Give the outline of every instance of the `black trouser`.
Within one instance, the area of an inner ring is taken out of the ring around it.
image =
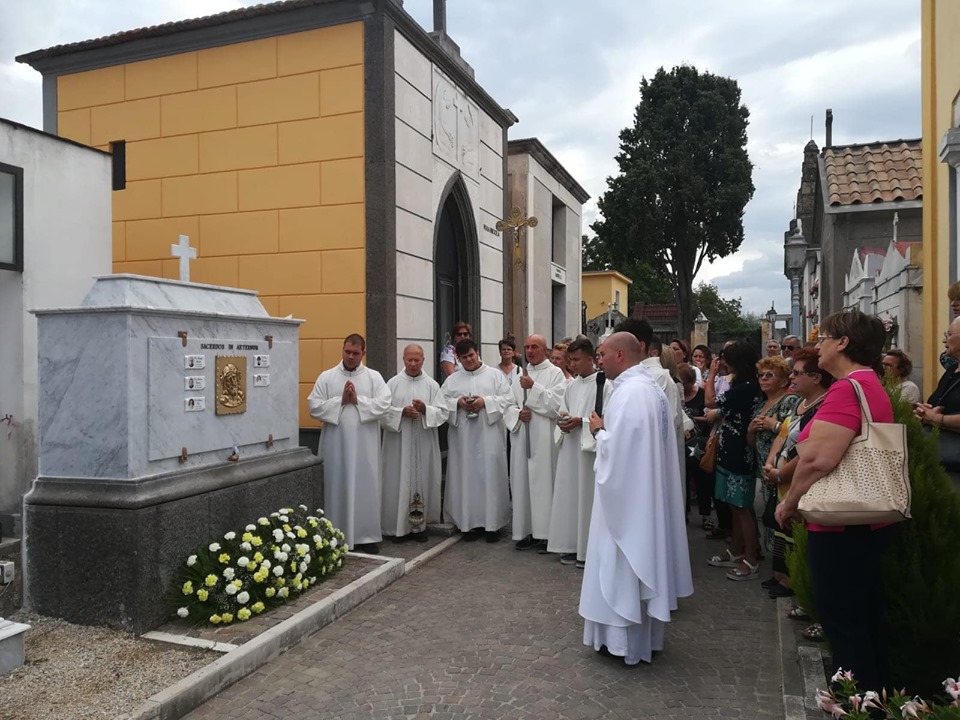
[[[716,511],[717,519],[717,527],[732,533],[732,514],[729,504],[714,497],[714,507]]]
[[[852,671],[861,691],[873,690],[879,693],[886,683],[886,636],[882,579],[882,554],[894,530],[894,526],[873,530],[868,526],[847,526],[843,532],[824,532],[812,531],[808,533],[808,558],[818,619],[833,650],[833,670],[841,667],[846,671]]]
[[[711,512],[715,488],[715,477],[714,473],[705,471],[700,468],[699,460],[694,460],[688,471],[688,479],[692,478],[696,488],[698,508],[700,516],[709,516]],[[729,528],[729,521],[725,527]]]

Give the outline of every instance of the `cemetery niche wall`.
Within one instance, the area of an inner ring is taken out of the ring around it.
[[[298,442],[298,332],[300,320],[271,318],[252,291],[127,275],[98,277],[80,307],[37,310],[39,358],[39,474],[25,500],[25,603],[34,611],[80,623],[108,625],[141,633],[160,624],[167,614],[166,595],[173,568],[192,549],[281,506],[303,504],[315,509],[323,502],[320,461]]]

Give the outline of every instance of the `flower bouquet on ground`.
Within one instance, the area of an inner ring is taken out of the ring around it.
[[[903,689],[888,695],[885,689],[879,693],[869,690],[861,693],[853,674],[840,668],[831,679],[833,690],[818,690],[818,707],[835,718],[846,718],[850,720],[875,720],[879,718],[900,720],[904,718],[922,718],[933,720],[960,719],[960,709],[958,702],[960,687],[954,678],[947,678],[942,684],[948,697],[941,703],[925,701],[918,696],[909,697]]]
[[[297,509],[285,508],[247,525],[241,532],[227,532],[222,539],[197,548],[176,570],[171,590],[172,604],[176,616],[202,624],[219,625],[242,621],[295,597],[339,569],[348,550],[343,533],[324,517],[322,508],[309,516],[307,506],[301,505]]]

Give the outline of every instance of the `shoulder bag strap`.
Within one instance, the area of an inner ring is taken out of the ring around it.
[[[872,414],[866,400],[862,387],[859,382],[848,377],[846,378],[853,388],[858,398],[861,411],[861,431],[856,439],[865,438],[868,434],[868,425],[873,423]]]

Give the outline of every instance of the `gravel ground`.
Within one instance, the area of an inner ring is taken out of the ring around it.
[[[8,619],[30,624],[33,628],[25,634],[26,664],[17,671],[0,677],[0,720],[110,720],[133,710],[149,697],[216,659],[217,653],[162,644],[110,629],[74,625],[61,620],[20,612]]]

